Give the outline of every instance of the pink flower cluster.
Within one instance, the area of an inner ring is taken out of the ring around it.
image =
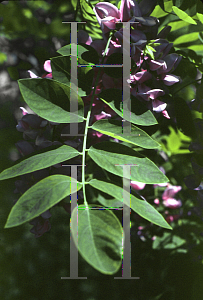
[[[182,206],[182,203],[180,199],[176,199],[175,196],[182,188],[181,186],[174,186],[168,183],[166,184],[166,188],[163,194],[162,195],[163,205],[168,208],[172,209],[176,209]],[[166,218],[165,216],[165,218],[168,223],[170,223],[174,221],[179,219],[180,215],[181,214],[172,214],[167,211],[165,211]],[[161,203],[157,197],[154,201],[155,204],[158,205]]]
[[[139,5],[135,0],[122,0],[120,10],[112,4],[107,2],[101,2],[96,4],[94,11],[98,21],[101,27],[104,39],[92,41],[91,37],[85,31],[79,31],[78,36],[78,42],[90,45],[102,56],[111,30],[115,31],[108,50],[107,56],[117,52],[123,53],[123,43],[126,39],[123,36],[123,28],[116,30],[116,26],[117,22],[135,22],[131,24],[130,45],[131,58],[135,62],[135,66],[126,84],[130,84],[131,94],[141,101],[147,101],[148,108],[156,112],[161,112],[166,118],[170,118],[166,110],[166,105],[164,97],[168,92],[167,87],[181,81],[179,76],[171,74],[178,65],[182,57],[174,53],[168,54],[174,44],[168,42],[165,38],[170,31],[171,27],[167,25],[158,35],[158,20],[154,17],[147,16],[155,8],[156,1],[143,0]],[[122,88],[122,79],[116,80],[104,73],[101,76],[101,81],[104,89],[109,88]],[[146,53],[146,47],[148,47],[149,41],[152,54]]]
[[[166,207],[172,209],[174,209],[178,208],[182,206],[182,203],[180,199],[176,199],[175,196],[182,188],[181,186],[174,186],[169,183],[163,183],[159,184],[155,184],[154,187],[155,188],[158,186],[166,187],[166,188],[162,195],[162,204]],[[146,185],[147,184],[136,181],[131,181],[130,185],[133,189],[138,190],[143,190],[145,187]],[[165,211],[166,217],[166,221],[169,223],[173,222],[173,221],[178,219],[180,216],[179,214],[175,215],[171,215],[168,211]],[[160,203],[160,201],[157,197],[155,200],[154,198],[154,203],[158,206]],[[161,167],[160,166],[160,170],[165,174],[165,170]]]

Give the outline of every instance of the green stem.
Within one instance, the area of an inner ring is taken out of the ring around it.
[[[86,207],[88,206],[87,199],[86,201],[85,184],[85,154],[87,141],[87,137],[88,129],[90,128],[89,124],[91,113],[92,106],[95,94],[96,88],[97,87],[101,71],[101,66],[100,68],[96,78],[93,92],[90,103],[89,108],[86,119],[87,120],[86,123],[85,128],[83,145],[82,158],[82,181],[83,187],[84,203]],[[104,59],[108,50],[111,39],[113,35],[113,32],[110,32],[110,35],[104,52],[101,63],[102,65],[104,61]]]

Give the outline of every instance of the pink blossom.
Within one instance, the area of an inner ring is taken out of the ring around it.
[[[20,108],[22,111],[23,115],[29,114],[28,113],[28,112],[24,107],[20,107]]]
[[[163,60],[159,59],[157,60],[150,60],[149,64],[150,70],[154,71],[162,67],[162,68],[166,70],[167,68],[166,62]]]
[[[29,74],[31,78],[39,78],[39,76],[38,76],[31,71],[32,70],[28,70]]]
[[[42,75],[41,79],[42,78],[52,78],[51,60],[50,62],[50,60],[46,60],[44,64],[44,70],[48,72],[51,72],[51,73]],[[41,78],[35,74],[30,70],[28,70],[29,74],[31,78]]]
[[[177,193],[183,188],[180,186],[175,186],[169,185],[171,186],[168,186],[162,195],[162,199],[165,200],[169,199],[170,197],[170,199],[174,197],[176,193]]]
[[[181,200],[177,200],[173,198],[168,198],[168,199],[163,201],[163,205],[166,207],[171,208],[173,209],[178,208],[182,206],[182,204]]]
[[[169,224],[176,220],[178,220],[180,217],[180,215],[178,214],[174,215],[170,215],[165,218],[166,220]]]
[[[46,60],[44,64],[44,70],[50,73],[51,71],[52,73],[51,65],[51,61],[50,60]]]
[[[175,75],[167,74],[168,75],[162,74],[161,79],[163,80],[164,84],[167,84],[165,85],[170,86],[178,82],[180,82],[180,77]]]
[[[125,22],[129,21],[132,17],[132,16],[141,17],[142,15],[142,14],[137,2],[134,0],[122,0],[121,3],[120,9],[121,21]]]
[[[160,205],[158,204],[160,203],[158,198],[156,198],[155,200],[154,198],[154,202],[156,205]]]
[[[165,63],[166,61],[167,68],[163,67],[164,66],[160,67],[157,71],[157,74],[167,73],[172,70],[173,67],[175,69],[179,63],[182,57],[175,53],[171,53],[173,54],[168,54],[164,59]]]
[[[168,186],[162,195],[163,203],[164,206],[168,207],[173,209],[178,208],[182,206],[182,204],[181,200],[177,200],[174,198],[175,194],[179,192],[182,188],[181,186],[176,186],[168,185]]]
[[[120,19],[120,12],[117,7],[110,3],[106,2],[99,2],[101,3],[97,3],[93,9],[99,24],[104,34],[110,31],[111,30],[116,28],[115,22],[118,22]]]
[[[130,184],[132,188],[136,190],[140,190],[144,189],[144,188],[146,184],[141,182],[135,181],[131,181],[131,183]]]
[[[102,119],[106,119],[111,118],[111,114],[106,113],[103,111],[101,111],[101,113],[97,115],[94,115],[93,123],[97,121]]]
[[[135,83],[135,81],[138,81],[140,84],[150,79],[151,79],[152,75],[147,70],[143,70],[143,71],[135,73],[134,75],[130,75],[130,79],[126,81],[128,81],[130,83]]]
[[[165,118],[170,119],[170,117],[167,111],[168,110],[164,110],[163,109],[162,114]]]
[[[140,92],[140,90],[138,94],[137,92],[137,95],[142,97],[143,99],[147,101],[156,99],[156,98],[160,96],[165,95],[165,92],[163,90],[159,89],[149,89],[149,90],[145,92]]]
[[[160,112],[164,110],[165,110],[165,109],[167,105],[167,104],[157,99],[156,99],[152,101],[153,111]]]

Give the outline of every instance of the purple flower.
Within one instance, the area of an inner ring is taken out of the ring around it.
[[[121,21],[120,20],[120,12],[117,7],[110,3],[106,2],[99,2],[101,3],[97,3],[93,9],[97,18],[99,24],[104,34],[110,31],[111,30],[116,28],[115,22]]]
[[[50,60],[46,60],[44,64],[44,70],[51,73],[47,74],[42,75],[42,78],[52,78],[52,77],[51,61]],[[41,78],[35,74],[30,70],[28,70],[29,74],[31,78]]]
[[[173,54],[167,54],[169,55],[165,56],[164,60],[165,62],[167,67],[165,69],[165,65],[160,67],[159,69],[158,67],[157,74],[160,74],[167,73],[173,69],[175,69],[178,65],[180,61],[182,58],[182,57],[175,53],[171,53]]]
[[[181,80],[179,76],[174,75],[170,74],[163,74],[162,73],[161,78],[163,81],[165,85],[170,86],[178,82],[180,82],[180,80]]]
[[[166,207],[171,208],[173,209],[178,208],[182,206],[182,204],[181,200],[177,200],[173,198],[168,198],[168,199],[163,201],[163,205]]]
[[[135,181],[131,181],[130,185],[133,189],[137,190],[141,190],[144,189],[144,188],[146,184],[141,182]]]
[[[23,115],[29,114],[28,113],[28,112],[24,107],[20,107],[20,108],[22,111]]]
[[[141,11],[138,4],[135,0],[122,0],[121,2],[120,9],[121,21],[126,22],[133,18],[132,17],[132,16],[137,17],[141,17],[142,15]]]
[[[167,207],[171,208],[173,209],[178,208],[183,205],[182,204],[181,200],[178,200],[173,197],[183,188],[180,186],[175,186],[169,185],[166,189],[162,195],[163,203],[164,206]]]
[[[172,186],[168,186],[164,192],[162,196],[162,199],[165,200],[170,199],[168,198],[172,198],[176,195],[175,194],[179,192],[182,188],[181,186],[174,186],[170,185]]]

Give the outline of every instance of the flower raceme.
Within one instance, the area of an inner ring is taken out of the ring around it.
[[[167,86],[170,86],[181,81],[180,77],[170,73],[177,67],[182,57],[174,53],[169,53],[173,45],[165,39],[167,35],[170,31],[171,27],[167,26],[158,33],[158,20],[154,17],[149,16],[156,4],[157,0],[143,0],[138,4],[136,0],[121,0],[120,10],[111,3],[105,2],[97,3],[93,9],[102,30],[104,40],[91,41],[88,35],[82,41],[96,49],[98,53],[102,54],[105,48],[106,42],[109,36],[110,31],[114,30],[114,34],[111,40],[107,57],[113,53],[122,52],[125,39],[123,35],[123,28],[117,29],[117,22],[131,22],[130,43],[130,54],[134,65],[130,77],[127,81],[130,84],[131,94],[142,102],[146,102],[147,108],[155,112],[161,112],[165,118],[170,118],[166,109],[167,104],[164,96],[169,93]],[[105,73],[103,76],[104,88],[115,88],[113,79],[107,82],[107,77]],[[153,83],[153,87],[149,86]]]

